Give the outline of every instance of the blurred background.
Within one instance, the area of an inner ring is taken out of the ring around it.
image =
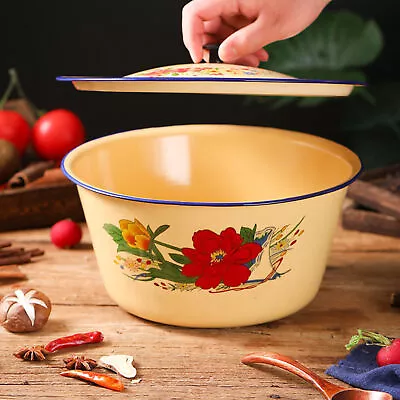
[[[366,79],[369,85],[367,90],[356,91],[349,99],[308,101],[256,98],[237,96],[158,94],[123,94],[80,92],[74,90],[71,84],[56,81],[57,75],[119,76],[159,66],[191,62],[181,38],[181,10],[186,1],[148,0],[144,1],[122,0],[111,2],[106,0],[57,2],[46,0],[3,3],[2,8],[0,74],[0,93],[4,92],[8,82],[8,69],[13,67],[17,70],[25,92],[32,102],[41,109],[67,108],[79,115],[86,128],[89,139],[121,131],[145,127],[195,123],[221,123],[268,126],[298,130],[330,138],[348,146],[359,154],[367,169],[400,161],[400,81],[398,70],[400,59],[398,42],[399,32],[400,3],[393,0],[335,0],[328,6],[319,20],[298,37],[270,46],[270,62],[262,66],[301,77]]]

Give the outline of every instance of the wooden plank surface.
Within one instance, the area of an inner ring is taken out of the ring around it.
[[[29,278],[24,284],[45,292],[53,302],[52,318],[41,332],[27,334],[13,334],[0,329],[0,399],[91,399],[108,398],[179,399],[320,399],[319,393],[299,379],[272,367],[255,368],[240,364],[241,356],[254,351],[276,351],[292,356],[322,375],[326,368],[346,354],[344,345],[357,328],[373,329],[392,336],[400,336],[400,310],[390,307],[390,293],[400,289],[400,240],[368,234],[344,231],[338,228],[322,287],[313,302],[295,315],[268,324],[232,329],[187,329],[152,323],[128,314],[117,307],[108,297],[101,282],[87,230],[80,248],[60,251],[49,244],[49,230],[18,231],[0,234],[0,240],[8,239],[21,246],[44,248],[47,254],[33,263],[20,268]],[[104,344],[83,347],[79,352],[96,359],[103,355],[114,353],[130,354],[134,356],[141,383],[132,384],[126,379],[126,392],[118,393],[59,376],[62,369],[62,358],[74,352],[55,354],[47,363],[31,363],[21,361],[11,356],[19,347],[28,344],[40,344],[62,335],[100,329],[106,337]],[[0,294],[5,295],[17,282],[6,284],[0,284]]]

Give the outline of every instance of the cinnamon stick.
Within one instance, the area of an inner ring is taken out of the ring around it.
[[[10,266],[5,266],[0,269],[0,279],[26,279],[26,274],[25,274],[20,270],[18,266],[14,265],[8,265]]]
[[[25,253],[25,249],[23,248],[16,248],[14,249],[13,248],[6,250],[1,250],[0,248],[0,258],[11,256],[18,255]]]
[[[398,178],[393,178],[387,179],[383,185],[383,187],[384,187],[390,191],[395,193],[396,194],[400,194],[400,177]]]
[[[366,232],[395,237],[400,237],[400,221],[390,216],[372,211],[361,210],[353,208],[350,208],[343,211],[342,218],[342,225],[344,229],[361,231],[362,232]]]
[[[369,181],[379,179],[386,179],[387,177],[400,176],[400,163],[396,163],[398,164],[393,164],[386,166],[369,170],[366,171],[361,174],[361,179],[365,181],[367,180]]]
[[[10,178],[7,184],[7,188],[17,188],[24,187],[28,184],[44,176],[45,172],[50,169],[54,167],[54,161],[44,161],[42,162],[37,162],[29,165],[25,168],[23,170],[19,171]]]
[[[33,182],[30,183],[26,186],[29,188],[36,187],[34,188],[43,187],[47,187],[57,185],[62,185],[70,182],[63,173],[60,168],[54,168],[47,170],[42,177]]]
[[[0,266],[15,264],[23,264],[31,262],[31,258],[40,256],[44,255],[44,251],[38,248],[33,249],[29,250],[26,250],[22,248],[14,249],[6,250],[0,250]]]
[[[38,248],[36,248],[31,250],[30,250],[25,253],[31,254],[30,255],[31,257],[35,257],[44,255],[45,251]]]
[[[17,264],[17,265],[21,264],[25,264],[31,262],[31,255],[28,253],[24,253],[24,254],[5,257],[0,258],[0,266],[7,266]]]
[[[348,188],[348,197],[354,200],[363,206],[390,216],[400,219],[400,195],[395,194],[388,190],[377,186],[371,183],[357,180]]]

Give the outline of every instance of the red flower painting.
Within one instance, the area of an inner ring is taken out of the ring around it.
[[[188,277],[197,277],[195,285],[203,289],[208,289],[215,288],[222,283],[229,287],[235,287],[247,281],[251,273],[249,269],[245,264],[254,259],[262,251],[262,247],[258,244],[254,242],[248,243],[243,243],[243,238],[231,227],[224,230],[219,234],[209,230],[200,230],[194,233],[193,238],[193,244],[194,248],[183,248],[182,253],[191,261],[182,267],[182,274]]]

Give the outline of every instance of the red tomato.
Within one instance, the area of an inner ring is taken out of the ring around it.
[[[0,138],[8,141],[14,144],[14,145],[22,156],[27,147],[29,143],[31,136],[31,129],[29,125],[21,115],[15,111],[9,110],[0,110]]]
[[[73,112],[63,109],[57,109],[52,111],[48,112],[37,120],[33,128],[32,137],[34,147],[36,152],[41,158],[50,160],[59,161],[71,150],[84,142],[85,136],[85,129],[80,119]]]
[[[400,339],[395,339],[392,343],[391,345],[381,348],[377,354],[376,359],[378,366],[383,366],[393,364],[400,364]]]

